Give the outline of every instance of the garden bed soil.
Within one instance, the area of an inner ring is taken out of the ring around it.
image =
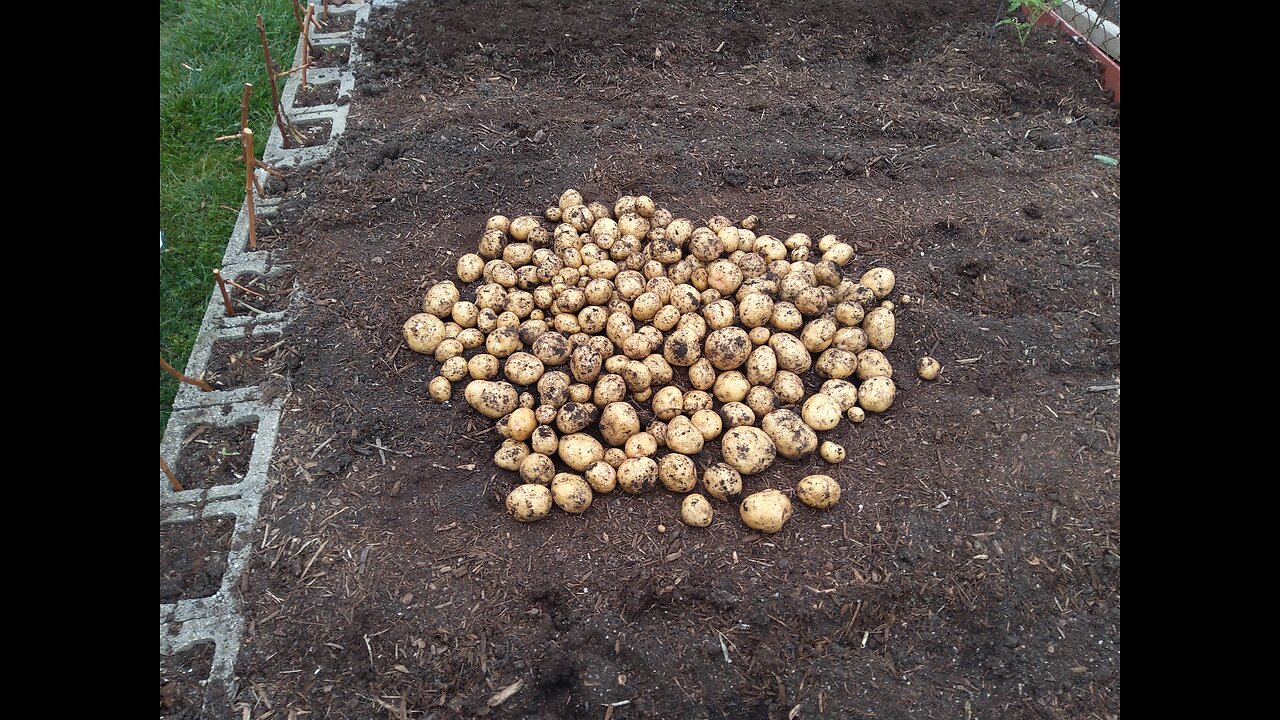
[[[343,66],[347,64],[350,54],[350,44],[345,42],[340,44],[328,45],[313,45],[311,49],[313,68],[326,68]]]
[[[323,18],[321,12],[317,12],[316,17],[320,19],[324,26],[323,32],[328,33],[345,32],[353,29],[355,17],[355,13],[335,14],[331,14],[327,20]]]
[[[332,82],[323,84],[310,83],[305,90],[301,89],[297,92],[294,103],[294,107],[310,107],[335,104],[338,99],[338,82]]]
[[[291,269],[274,274],[262,275],[251,273],[239,275],[233,280],[239,285],[254,292],[246,292],[238,287],[229,286],[228,291],[239,312],[253,312],[240,303],[246,304],[264,312],[276,312],[285,310],[288,306],[294,289],[295,272]]]
[[[261,338],[246,338],[215,343],[203,378],[217,390],[224,390],[264,385],[264,391],[275,397],[283,390],[287,373],[297,365],[298,359],[293,350],[278,335]]]
[[[206,682],[210,674],[214,652],[214,644],[204,643],[172,655],[160,654],[160,720],[200,720]]]
[[[1117,718],[1120,705],[1120,395],[1120,355],[1120,171],[1092,160],[1095,153],[1119,157],[1118,113],[1099,91],[1094,61],[1060,36],[1040,32],[1022,49],[1006,30],[988,40],[989,2],[791,3],[770,7],[739,1],[550,4],[442,1],[375,16],[347,130],[332,160],[289,180],[306,191],[289,249],[308,297],[286,336],[301,359],[286,408],[242,597],[247,623],[237,670],[250,713],[305,711],[319,717],[672,718],[902,717]],[[856,271],[885,264],[917,303],[898,305],[898,340],[887,353],[897,369],[898,400],[888,412],[825,434],[849,450],[841,466],[781,460],[745,486],[789,491],[804,474],[826,471],[842,483],[842,502],[826,513],[800,507],[781,533],[764,537],[743,527],[733,505],[715,502],[716,522],[702,531],[678,523],[676,494],[598,496],[589,512],[518,526],[502,510],[516,476],[491,465],[500,438],[465,403],[432,404],[425,389],[439,364],[402,346],[401,329],[430,283],[451,278],[458,255],[473,251],[487,215],[538,213],[572,185],[594,200],[642,191],[680,216],[759,214],[771,234],[832,232],[856,244]],[[938,356],[946,369],[933,384],[913,377],[916,358]]]
[[[170,524],[161,524],[160,529],[160,603],[168,603],[211,596],[220,588],[235,522],[230,517]]]
[[[220,485],[234,484],[242,481],[248,470],[253,449],[257,422],[228,426],[196,425],[188,430],[175,468],[176,476],[185,489],[202,489]]]

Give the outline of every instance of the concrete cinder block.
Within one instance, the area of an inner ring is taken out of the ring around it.
[[[223,428],[257,421],[258,425],[252,454],[246,476],[235,484],[215,486],[205,489],[174,491],[163,471],[158,469],[161,507],[188,503],[257,496],[265,486],[270,460],[278,434],[282,399],[270,402],[241,402],[233,404],[176,409],[170,416],[160,448],[160,454],[176,472],[178,457],[189,427],[202,424]]]

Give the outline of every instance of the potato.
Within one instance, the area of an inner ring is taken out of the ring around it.
[[[494,463],[499,468],[512,471],[517,471],[525,459],[530,453],[530,448],[521,441],[508,439],[503,442],[494,455]]]
[[[549,486],[555,473],[554,463],[549,456],[531,452],[520,464],[519,472],[522,479],[527,483],[535,483]]]
[[[803,315],[809,317],[819,316],[827,311],[829,302],[825,294],[817,287],[808,287],[800,292],[795,298],[794,303],[797,310]]]
[[[829,396],[836,401],[843,413],[857,404],[857,387],[852,383],[842,379],[829,379],[821,386],[820,392]]]
[[[729,371],[718,375],[712,389],[713,395],[723,403],[730,402],[739,402],[745,399],[751,387],[750,383],[744,375],[737,371]]]
[[[566,337],[558,332],[547,332],[540,335],[534,342],[531,349],[533,354],[547,366],[557,366],[565,364],[569,359],[573,349]]]
[[[457,264],[457,274],[460,280],[467,284],[477,281],[482,276],[485,260],[478,255],[469,253],[460,257]]]
[[[518,407],[509,414],[500,419],[497,426],[500,433],[505,437],[521,441],[528,440],[537,426],[534,410]]]
[[[579,433],[561,436],[558,451],[560,459],[571,468],[579,472],[583,471],[592,463],[604,458],[604,450],[600,442],[590,435]]]
[[[769,324],[774,316],[774,300],[768,295],[761,292],[754,292],[747,295],[739,301],[738,310],[738,316],[745,327],[754,328]]]
[[[612,403],[620,402],[625,399],[627,391],[625,380],[618,374],[607,374],[602,376],[597,380],[592,402],[599,407],[605,407]]]
[[[717,413],[709,409],[695,411],[690,418],[691,423],[701,434],[704,441],[709,441],[719,436],[723,427],[720,417]]]
[[[919,359],[917,363],[917,375],[928,382],[936,379],[941,371],[942,367],[936,359],[930,356],[924,356]]]
[[[541,404],[548,405],[558,409],[569,401],[568,390],[570,379],[566,374],[560,371],[551,371],[544,374],[537,383],[536,387],[538,391]]]
[[[865,332],[859,327],[845,327],[838,330],[832,342],[832,347],[834,347],[856,355],[867,348],[867,340]]]
[[[708,267],[708,284],[723,295],[730,295],[735,292],[741,284],[744,278],[742,270],[734,263],[724,259],[713,261]]]
[[[839,424],[843,412],[836,400],[823,393],[817,393],[808,398],[803,404],[801,413],[806,425],[817,431],[825,431],[833,429]]]
[[[887,358],[880,351],[873,349],[867,349],[857,354],[858,363],[856,367],[856,373],[859,380],[865,381],[875,377],[882,377],[891,378],[893,374],[893,369]]]
[[[702,450],[704,439],[701,433],[686,416],[681,415],[674,418],[668,423],[666,442],[667,447],[674,452],[686,455],[695,455]]]
[[[835,313],[835,319],[842,327],[853,327],[860,326],[865,316],[866,311],[861,304],[852,300],[846,300],[841,302],[836,306]]]
[[[789,410],[778,409],[762,418],[761,429],[773,440],[779,454],[790,460],[798,460],[808,457],[816,451],[818,444],[817,436],[802,418]]]
[[[686,367],[692,366],[701,356],[702,339],[693,331],[682,331],[678,325],[675,331],[668,335],[663,346],[663,357],[670,364],[675,366]],[[687,315],[683,317],[698,317],[693,315]]]
[[[507,512],[516,520],[522,522],[532,522],[542,519],[549,513],[553,500],[551,492],[547,487],[539,484],[525,484],[517,487],[510,492],[506,500]]]
[[[866,334],[870,346],[878,350],[884,350],[891,346],[895,334],[896,320],[892,312],[884,308],[878,307],[868,312],[864,320],[862,326]]]
[[[742,493],[743,487],[742,477],[738,470],[728,464],[721,462],[708,467],[703,473],[703,483],[708,495],[723,501],[730,501]]]
[[[446,338],[437,348],[434,356],[437,361],[442,363],[452,358],[460,356],[465,349],[461,342],[453,338]]]
[[[729,429],[721,438],[721,450],[724,462],[742,475],[755,475],[763,472],[771,466],[776,457],[777,451],[774,441],[761,429],[750,426],[737,426]]]
[[[569,367],[573,379],[581,383],[595,383],[599,377],[603,364],[603,359],[595,349],[589,345],[582,345],[575,348],[570,356]]]
[[[433,400],[443,403],[451,399],[452,387],[449,379],[443,376],[437,376],[430,381],[428,387],[429,393]]]
[[[895,385],[891,379],[886,377],[873,377],[863,382],[859,388],[859,404],[866,412],[883,412],[889,408],[895,399],[896,391]]]
[[[554,503],[567,513],[574,514],[580,514],[584,512],[592,505],[592,488],[583,477],[569,473],[559,473],[554,476],[551,485],[551,492]]]
[[[720,415],[723,425],[731,428],[741,426],[749,426],[754,424],[755,420],[755,415],[750,407],[740,402],[726,402],[720,410]]]
[[[593,394],[593,390],[592,386],[584,383],[576,383],[570,385],[567,391],[569,400],[581,404],[585,404],[590,402]]]
[[[661,458],[658,462],[659,479],[666,488],[673,492],[683,493],[691,491],[696,486],[697,478],[697,469],[692,459],[685,455],[676,453],[669,453]]]
[[[634,434],[626,440],[624,447],[624,452],[630,457],[648,457],[652,456],[656,453],[658,446],[656,439],[650,433],[641,431]]]
[[[812,353],[819,353],[829,348],[838,329],[837,323],[828,317],[821,317],[813,320],[806,324],[800,334],[799,338],[807,350]]]
[[[712,330],[717,330],[731,326],[736,321],[736,309],[733,303],[728,300],[719,299],[708,301],[704,296],[703,301],[702,315]]]
[[[686,414],[690,415],[699,410],[713,410],[714,404],[713,397],[704,391],[698,390],[692,390],[685,393],[683,402]]]
[[[608,448],[604,453],[603,460],[616,470],[627,458],[625,451],[621,448]]]
[[[704,354],[718,370],[732,370],[744,364],[752,351],[752,344],[745,330],[734,326],[719,329],[709,334],[705,342]]]
[[[704,528],[709,526],[714,518],[714,511],[708,500],[700,494],[693,493],[686,496],[681,503],[680,517],[682,522],[691,527]]]
[[[778,368],[793,373],[800,374],[810,369],[812,365],[812,357],[801,341],[792,334],[781,332],[773,334],[769,341],[769,345],[774,351],[777,361]]]
[[[465,388],[464,395],[469,405],[490,419],[497,419],[515,410],[518,406],[519,395],[514,386],[505,382],[495,382],[480,380],[474,380]]]
[[[767,386],[753,386],[745,399],[745,403],[756,417],[763,417],[784,404],[779,395]]]
[[[621,375],[629,391],[638,396],[643,391],[649,391],[652,385],[652,374],[648,367],[642,362],[632,360],[626,364]],[[636,400],[640,401],[639,396]]]
[[[653,437],[658,448],[666,448],[666,440],[667,424],[660,420],[655,419],[650,422],[645,431]]]
[[[437,316],[427,313],[420,313],[408,318],[403,327],[403,331],[405,342],[411,350],[424,354],[433,354],[446,337],[444,322]]]
[[[674,376],[673,368],[666,361],[661,355],[655,353],[649,355],[642,360],[643,364],[649,369],[651,378],[651,386],[661,385],[665,385],[671,382]]]
[[[754,530],[767,533],[775,533],[781,530],[784,524],[793,514],[792,504],[786,495],[777,490],[767,489],[750,495],[743,499],[740,506],[740,516],[745,525]]]
[[[501,359],[505,358],[522,349],[523,345],[519,339],[518,331],[510,327],[499,327],[489,334],[485,342],[485,348],[487,353]]]
[[[556,427],[563,434],[573,434],[578,433],[590,426],[596,420],[597,408],[593,405],[569,401],[559,408],[556,419]]]
[[[516,385],[527,386],[535,384],[542,376],[545,370],[543,364],[538,358],[531,354],[523,352],[517,352],[508,356],[504,368],[504,373],[507,379]]]
[[[689,368],[688,373],[689,381],[693,388],[701,390],[707,390],[713,387],[717,378],[717,374],[714,367],[709,359],[704,357],[700,359]]]
[[[770,347],[762,345],[754,349],[749,356],[746,365],[746,379],[752,385],[767,385],[773,382],[776,375],[778,366],[775,351]]]
[[[895,277],[893,272],[887,268],[877,267],[866,272],[860,279],[861,284],[870,288],[873,290],[877,299],[883,299],[892,292],[895,284]]]
[[[476,289],[474,304],[482,310],[492,310],[495,315],[505,310],[506,294],[506,289],[499,285],[493,284],[486,284]],[[478,327],[487,332],[491,329],[485,325],[482,318],[478,316]]]
[[[683,413],[683,392],[676,386],[666,386],[655,393],[651,405],[654,416],[663,421],[668,421]]]
[[[652,490],[658,482],[658,467],[656,462],[650,457],[629,458],[622,463],[617,470],[617,484],[624,491],[630,494],[640,494]]]
[[[612,355],[605,359],[603,370],[606,374],[615,375],[621,380],[622,374],[630,360],[626,355]],[[625,380],[622,387],[625,389]]]
[[[794,304],[787,302],[778,302],[774,304],[770,323],[775,331],[784,332],[793,332],[800,329],[804,323],[804,317]]]
[[[845,449],[840,445],[831,441],[823,441],[819,448],[819,454],[823,460],[830,464],[837,464],[844,461],[846,454]]]
[[[781,404],[794,404],[803,399],[805,391],[803,383],[798,374],[785,370],[779,370],[776,374],[773,382],[769,387],[773,390]],[[757,410],[757,415],[761,414]]]
[[[559,445],[559,440],[554,429],[547,425],[539,425],[532,432],[530,438],[530,443],[533,451],[549,456],[555,454]]]
[[[550,425],[554,423],[558,412],[558,408],[551,405],[540,405],[535,408],[535,417],[540,425]]]
[[[652,321],[653,326],[664,332],[669,331],[676,326],[680,317],[680,312],[674,305],[664,305],[654,317]]]
[[[534,410],[538,405],[537,398],[530,392],[526,391],[520,393],[519,400],[519,407]]]
[[[616,469],[610,464],[602,460],[591,462],[584,470],[584,477],[594,492],[606,494],[612,492],[616,486]]]
[[[817,474],[808,476],[801,480],[796,489],[796,497],[806,505],[818,509],[827,509],[833,506],[839,501],[841,493],[840,487],[837,481],[828,475]]]
[[[873,289],[859,283],[852,286],[849,290],[847,299],[859,303],[865,309],[869,309],[877,306],[877,300]]]
[[[763,326],[754,328],[749,331],[748,335],[754,345],[757,346],[765,345],[771,337],[772,333],[768,327]]]
[[[842,379],[852,376],[857,368],[858,361],[856,354],[837,348],[829,348],[821,353],[814,366],[815,371],[820,377],[828,379]]]
[[[849,408],[846,413],[846,417],[853,423],[862,423],[865,419],[865,411],[860,407],[855,405],[855,406]]]

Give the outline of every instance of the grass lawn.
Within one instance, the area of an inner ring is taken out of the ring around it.
[[[262,14],[274,60],[282,65],[291,61],[299,32],[288,0],[160,0],[160,227],[166,236],[166,249],[160,257],[160,354],[181,371],[185,365],[213,287],[211,270],[219,266],[244,195],[244,168],[237,141],[214,143],[213,137],[237,132],[243,82],[254,84],[249,125],[255,130],[259,157],[273,122],[270,95],[255,18]],[[162,434],[176,390],[176,382],[160,370],[160,430]]]

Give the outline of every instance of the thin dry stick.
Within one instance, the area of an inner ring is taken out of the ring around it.
[[[227,316],[235,316],[234,306],[226,288],[226,283],[219,269],[214,269],[213,274],[220,291],[224,304]]]
[[[160,364],[162,368],[181,382],[195,386],[206,392],[210,392],[214,390],[208,383],[203,380],[189,377],[179,372],[175,369],[160,356]]]
[[[313,17],[314,6],[308,3],[302,35],[304,64],[302,65],[301,78],[301,88],[305,90],[308,84],[307,79],[307,69],[311,62],[310,30]]]
[[[266,297],[264,294],[251,289],[238,283],[233,280],[225,280],[226,283],[248,294],[258,297]]]
[[[249,102],[252,89],[251,83],[244,83],[241,106],[241,128],[242,130],[248,127]]]
[[[329,0],[323,0],[323,19],[328,22],[329,16]]]
[[[292,141],[289,131],[288,122],[282,110],[276,80],[276,70],[270,56],[262,15],[257,15],[257,26],[264,55],[268,77],[270,81],[272,99],[276,123],[281,135],[284,147],[292,147]]]
[[[299,27],[301,33],[303,30],[303,16],[299,1],[300,0],[292,0],[292,8],[295,19]]]
[[[244,153],[244,159],[246,170],[246,200],[248,215],[250,251],[256,251],[257,247],[256,224],[256,217],[254,208],[255,156],[254,152],[253,131],[246,127],[242,132],[242,145]]]
[[[285,177],[282,171],[279,170],[260,160],[256,160],[256,166],[274,177],[282,179]]]
[[[280,72],[275,75],[277,79],[286,77],[296,72],[302,71],[305,75],[305,70],[311,66],[311,62],[307,60],[307,62],[299,66],[292,68],[289,70]]]
[[[180,492],[184,490],[183,486],[180,484],[171,468],[162,456],[160,458],[160,466],[168,478],[172,488],[176,492]]]

